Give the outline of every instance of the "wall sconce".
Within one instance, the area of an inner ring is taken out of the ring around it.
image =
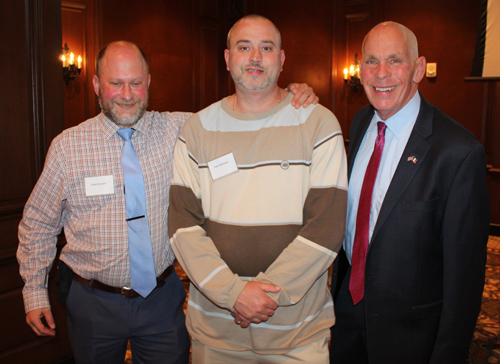
[[[356,93],[360,84],[360,71],[359,62],[357,58],[357,54],[356,52],[354,61],[353,62],[350,67],[349,72],[347,68],[344,69],[344,80],[345,84],[349,84],[350,87],[352,87],[353,92]]]
[[[82,60],[81,56],[78,56],[77,63],[75,66],[75,61],[74,54],[69,52],[69,47],[68,49],[67,43],[65,43],[61,57],[62,64],[63,68],[63,77],[66,84],[67,85],[79,75],[81,71],[82,65]]]

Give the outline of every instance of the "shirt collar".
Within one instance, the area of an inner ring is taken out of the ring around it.
[[[116,124],[107,117],[106,117],[102,111],[99,115],[99,121],[103,132],[105,136],[108,140],[112,138],[117,132],[121,127]],[[148,114],[146,111],[141,118],[132,128],[142,134],[146,134],[147,135],[150,128],[151,122],[147,116]]]
[[[418,115],[421,101],[421,98],[418,91],[417,91],[410,101],[400,110],[397,113],[386,120],[385,121],[380,118],[376,112],[375,112],[371,122],[367,131],[371,131],[376,126],[377,122],[381,121],[386,123],[388,129],[393,133],[396,138],[400,139],[407,129],[413,125]]]

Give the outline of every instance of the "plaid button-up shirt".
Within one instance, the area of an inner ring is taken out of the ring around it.
[[[25,207],[23,217],[19,227],[19,246],[17,255],[20,266],[20,272],[25,282],[23,295],[26,313],[36,308],[50,307],[47,290],[47,277],[56,253],[57,236],[63,227],[67,242],[62,251],[61,258],[75,273],[87,279],[95,279],[109,285],[117,287],[130,285],[129,260],[123,173],[121,161],[122,138],[116,133],[119,127],[102,114],[64,132],[54,139],[48,152],[43,171]],[[190,117],[191,113],[146,112],[134,127],[132,141],[142,167],[145,181],[147,210],[151,234],[156,274],[161,274],[175,259],[168,240],[167,215],[174,146],[184,122]],[[113,176],[114,193],[88,196],[86,192],[85,178]]]

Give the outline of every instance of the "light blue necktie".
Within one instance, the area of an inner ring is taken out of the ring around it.
[[[124,140],[121,158],[125,184],[126,212],[127,217],[131,287],[133,289],[143,297],[147,297],[156,286],[156,278],[150,233],[146,207],[144,180],[141,166],[131,140],[134,129],[121,129],[117,132]]]

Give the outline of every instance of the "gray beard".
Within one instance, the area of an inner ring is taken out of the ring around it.
[[[146,99],[142,107],[136,111],[136,113],[130,117],[124,118],[117,115],[115,111],[104,107],[100,93],[99,94],[99,104],[105,116],[109,119],[116,124],[120,126],[131,126],[136,124],[142,117],[146,111],[148,104],[148,100]]]

